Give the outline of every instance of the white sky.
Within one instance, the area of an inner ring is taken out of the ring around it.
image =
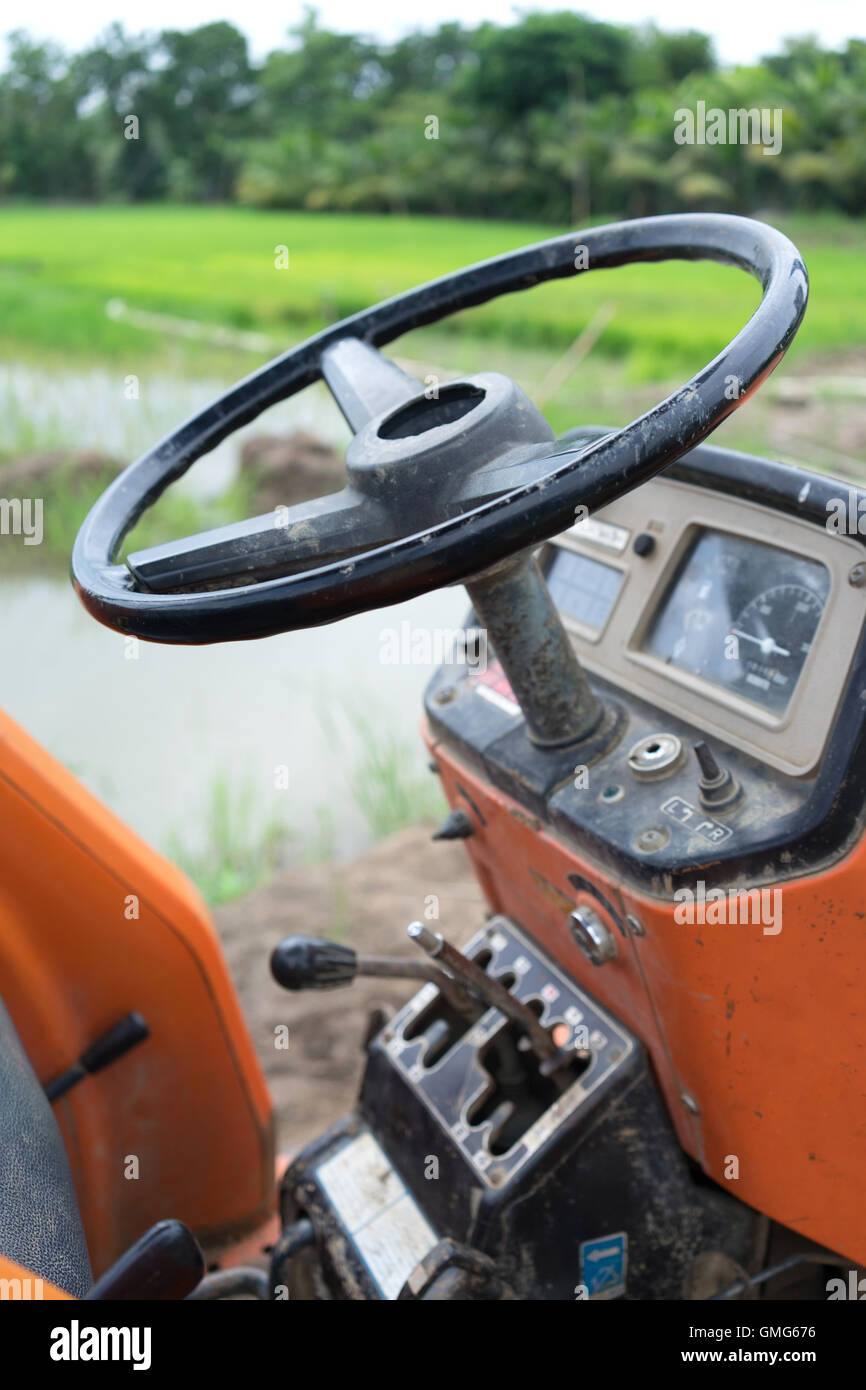
[[[777,49],[784,36],[814,33],[827,45],[836,46],[850,37],[866,38],[866,7],[861,0],[763,0],[727,0],[722,4],[695,5],[695,0],[580,0],[571,6],[567,0],[533,0],[514,6],[506,0],[442,0],[413,9],[397,0],[317,0],[323,22],[338,30],[367,32],[392,39],[415,27],[434,28],[441,22],[458,19],[469,25],[488,19],[505,23],[520,9],[562,10],[573,9],[610,22],[635,23],[652,21],[664,29],[697,29],[713,36],[718,56],[725,62],[749,62]],[[218,19],[228,19],[247,35],[255,58],[280,45],[287,29],[302,14],[302,0],[288,0],[287,5],[271,0],[150,0],[143,6],[120,0],[28,0],[26,5],[0,13],[0,35],[20,26],[36,37],[54,39],[73,51],[87,45],[111,22],[119,19],[130,32],[173,27],[185,29]]]

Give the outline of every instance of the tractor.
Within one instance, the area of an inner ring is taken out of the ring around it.
[[[370,1036],[357,1104],[297,1154],[275,1156],[271,1102],[211,921],[187,879],[127,829],[9,719],[0,720],[1,901],[0,906],[0,1276],[39,1283],[44,1297],[81,1300],[604,1301],[822,1299],[866,1265],[863,982],[866,969],[866,553],[856,522],[865,495],[827,476],[704,442],[779,365],[807,310],[808,276],[798,249],[774,227],[746,218],[708,213],[637,219],[558,237],[452,273],[332,325],[245,379],[116,477],[84,520],[72,553],[72,583],[89,614],[118,633],[144,641],[192,645],[268,638],[464,584],[470,606],[461,642],[428,683],[421,732],[450,809],[439,836],[463,841],[488,909],[476,923],[395,922],[393,956],[367,957],[343,942],[294,935],[274,943],[269,969],[286,990],[348,989],[359,974],[407,978],[416,993]],[[761,285],[760,305],[730,343],[687,383],[624,428],[578,427],[558,438],[521,386],[496,371],[423,387],[382,351],[404,333],[546,281],[667,259],[716,261],[749,272]],[[323,379],[352,431],[340,492],[117,558],[137,519],[198,460],[262,411]]]

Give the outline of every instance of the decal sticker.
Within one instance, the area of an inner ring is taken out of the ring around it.
[[[587,541],[618,553],[624,552],[630,533],[628,529],[613,523],[603,522],[591,517],[587,517],[571,526],[565,534],[569,534],[582,541]]]
[[[482,670],[472,675],[477,693],[508,714],[520,714],[519,705],[514,696],[512,689],[500,663],[494,659]]]
[[[590,1299],[611,1299],[623,1296],[626,1288],[627,1236],[624,1231],[610,1236],[583,1242],[580,1246],[580,1282],[586,1287]]]
[[[361,1258],[385,1299],[395,1300],[404,1284],[417,1265],[437,1243],[437,1236],[376,1140],[368,1132],[348,1144],[317,1168],[316,1178],[350,1236]]]
[[[670,798],[661,805],[661,810],[693,833],[699,835],[711,843],[718,843],[730,837],[733,832],[731,828],[709,817],[681,797],[675,796]]]

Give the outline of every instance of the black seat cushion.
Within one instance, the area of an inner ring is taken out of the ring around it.
[[[0,999],[0,1253],[73,1294],[81,1297],[93,1282],[74,1185],[62,1137],[49,1104],[26,1055],[8,1012]]]

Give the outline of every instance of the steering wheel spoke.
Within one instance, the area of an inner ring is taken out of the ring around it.
[[[397,408],[420,394],[421,388],[418,382],[369,344],[355,337],[346,337],[326,349],[321,358],[322,375],[333,397],[354,433],[358,433],[371,420],[386,411]]]
[[[565,462],[564,453],[578,455],[582,450],[578,447],[569,450],[555,449],[549,444],[544,444],[532,453],[504,463],[494,462],[475,471],[462,480],[459,490],[454,496],[454,511],[462,513],[507,494],[515,489],[538,485],[556,468]]]
[[[358,551],[386,543],[395,537],[395,526],[375,503],[348,488],[324,498],[275,510],[241,522],[215,528],[177,542],[171,542],[130,553],[125,564],[139,587],[155,593],[245,584],[286,575],[303,568],[348,559]]]

